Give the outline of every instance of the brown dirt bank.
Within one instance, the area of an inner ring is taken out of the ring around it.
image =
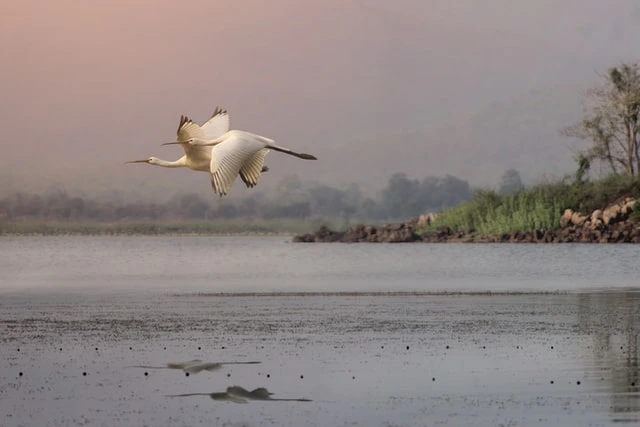
[[[482,235],[475,233],[456,232],[445,226],[440,227],[433,231],[422,232],[416,225],[416,219],[407,222],[380,226],[358,224],[343,231],[334,231],[324,226],[312,233],[297,235],[293,237],[293,242],[332,242],[355,243],[359,242],[388,243],[422,242],[427,243],[599,243],[640,243],[640,223],[631,219],[609,224],[600,223],[595,226],[589,223],[578,225],[570,223],[553,230],[518,231],[510,233],[487,235]]]

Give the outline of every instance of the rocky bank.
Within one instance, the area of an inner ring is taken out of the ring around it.
[[[429,231],[423,231],[425,226],[437,221],[435,214],[426,214],[403,223],[387,224],[379,226],[358,224],[349,228],[345,231],[334,231],[323,226],[315,232],[294,236],[293,242],[342,242],[346,243],[367,242],[393,243],[414,242],[436,243],[453,242],[474,242],[497,243],[503,242],[520,243],[640,243],[640,222],[633,213],[636,202],[633,198],[625,197],[614,202],[602,210],[598,209],[587,215],[567,209],[562,215],[559,228],[551,230],[520,231],[496,235],[485,235],[455,231],[446,226],[436,227]]]

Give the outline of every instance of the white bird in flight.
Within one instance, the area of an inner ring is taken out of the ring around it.
[[[146,163],[151,165],[172,168],[186,167],[196,171],[210,172],[212,147],[190,144],[189,140],[195,138],[203,141],[215,139],[229,131],[229,116],[226,110],[217,107],[211,117],[201,126],[191,120],[186,116],[181,116],[175,143],[181,144],[185,154],[177,160],[173,161],[163,160],[153,156],[146,159],[130,161],[125,163]],[[262,172],[266,172],[269,168],[264,165],[264,159],[269,150],[265,149],[255,153],[253,157],[244,162],[238,173],[246,186],[250,188],[256,185]]]
[[[273,150],[308,160],[317,160],[315,156],[309,154],[295,152],[291,149],[276,145],[274,140],[258,135],[244,131],[236,130],[231,130],[218,137],[214,138],[191,137],[184,141],[170,142],[161,145],[179,144],[188,145],[192,150],[212,146],[210,166],[211,184],[214,191],[221,196],[226,195],[234,182],[239,173],[242,178],[245,169],[250,168],[252,172],[256,170],[259,162],[260,167],[268,150]]]

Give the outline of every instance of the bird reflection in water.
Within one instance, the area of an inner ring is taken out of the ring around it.
[[[190,374],[196,374],[203,371],[215,371],[220,369],[224,365],[254,364],[259,364],[259,361],[236,362],[204,362],[198,359],[183,362],[169,363],[163,366],[157,366],[139,365],[129,366],[132,368],[159,369],[178,369]]]
[[[226,392],[200,393],[192,393],[173,395],[167,396],[170,397],[208,396],[215,400],[229,401],[237,403],[247,403],[251,400],[266,401],[287,401],[310,402],[310,399],[300,398],[272,398],[273,393],[269,392],[266,388],[262,387],[249,391],[240,386],[231,386],[226,389]]]

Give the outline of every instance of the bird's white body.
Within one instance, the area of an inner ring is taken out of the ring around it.
[[[184,116],[182,118],[177,133],[177,140],[184,149],[185,155],[177,161],[189,168],[198,171],[211,172],[211,166],[213,159],[215,147],[193,144],[188,141],[196,140],[203,141],[214,140],[229,133],[229,117],[226,111],[219,112],[217,108],[211,118],[201,126]],[[237,172],[247,187],[252,187],[256,185],[264,168],[264,161],[268,150],[255,150],[251,156],[245,158],[240,168]],[[218,152],[217,157],[223,154]],[[219,160],[224,160],[221,156]]]
[[[270,149],[288,154],[304,159],[315,160],[315,156],[295,152],[287,148],[276,145],[274,140],[249,132],[238,130],[231,130],[218,137],[211,139],[191,138],[188,143],[194,148],[212,146],[210,168],[212,189],[221,196],[228,193],[237,176],[249,175],[258,177],[265,155]]]
[[[265,156],[268,152],[267,146],[274,143],[273,140],[240,130],[230,130],[214,140],[222,140],[211,148],[211,159],[209,167],[213,190],[220,195],[226,194],[230,189],[238,175],[248,175],[255,178],[256,183],[259,176]]]
[[[214,139],[222,135],[229,130],[229,117],[226,111],[220,110],[217,107],[212,116],[201,126],[191,120],[185,116],[181,116],[180,122],[177,132],[177,137],[176,141],[181,143],[182,148],[184,149],[185,155],[176,161],[179,167],[186,167],[196,171],[209,172],[211,157],[211,147],[195,146],[187,143],[187,141],[193,138],[200,139]]]

